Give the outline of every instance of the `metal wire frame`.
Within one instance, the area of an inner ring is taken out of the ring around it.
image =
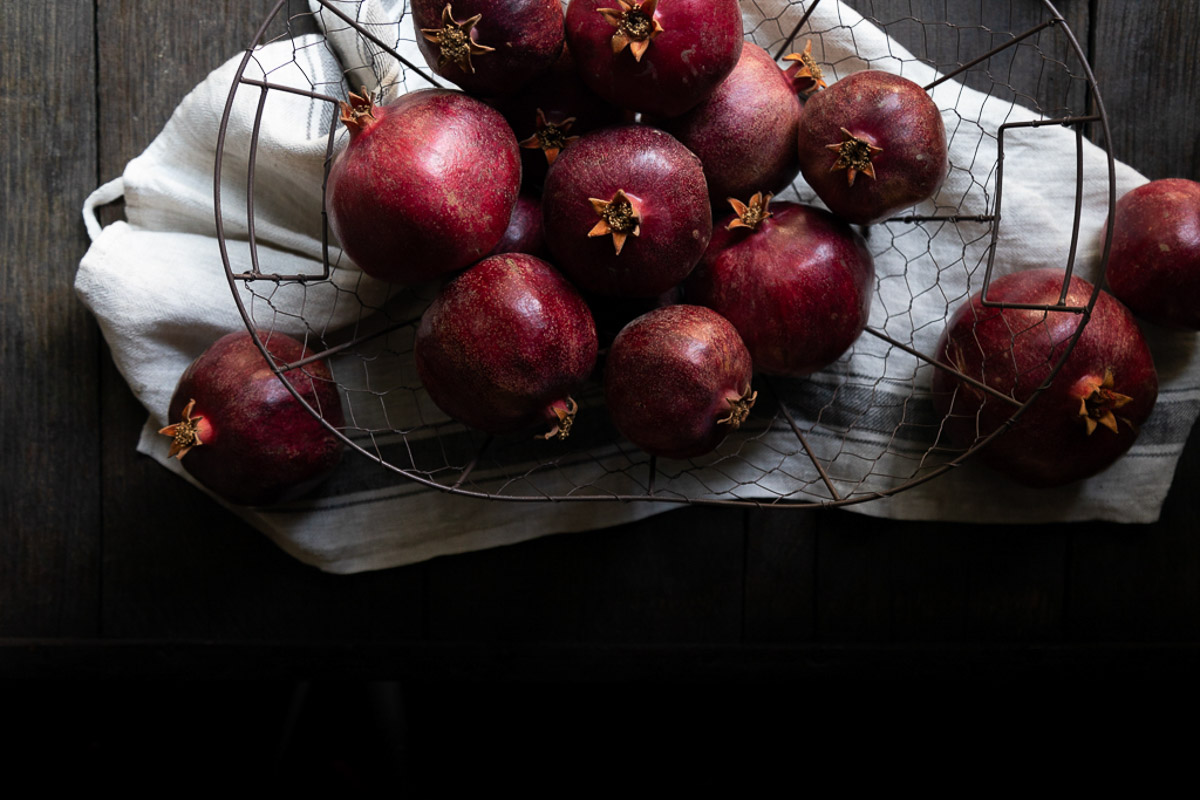
[[[329,424],[284,377],[284,373],[352,349],[371,340],[414,325],[417,320],[400,320],[292,362],[279,362],[270,353],[238,291],[237,284],[260,281],[305,283],[329,280],[331,273],[329,230],[325,199],[329,169],[334,156],[340,97],[246,77],[245,71],[268,29],[289,1],[279,0],[256,33],[236,71],[219,127],[214,174],[214,208],[219,248],[235,304],[255,342],[273,370],[297,400],[353,450],[408,479],[444,491],[485,499],[533,502],[556,501],[643,501],[716,505],[801,508],[850,505],[891,496],[934,479],[955,468],[1010,428],[1052,383],[1082,333],[1101,291],[1099,281],[1085,306],[1067,305],[1065,299],[1074,268],[1079,236],[1083,173],[1083,124],[1099,124],[1107,162],[1109,211],[1115,207],[1115,162],[1108,144],[1111,138],[1108,120],[1089,62],[1067,22],[1049,0],[1040,0],[1048,15],[1045,20],[929,83],[927,91],[1052,26],[1061,30],[1085,75],[1091,114],[1004,124],[999,128],[994,211],[983,215],[913,215],[893,217],[885,222],[906,223],[935,222],[986,222],[992,225],[982,292],[982,306],[1002,309],[1019,309],[1079,315],[1081,320],[1041,386],[1026,401],[1020,401],[868,325],[864,332],[1012,406],[1014,411],[1006,423],[942,465],[887,489],[846,497],[840,493],[785,403],[778,402],[778,413],[788,425],[830,494],[830,500],[798,501],[785,498],[763,499],[664,496],[656,493],[657,457],[649,457],[644,494],[503,495],[472,490],[464,485],[493,440],[488,436],[450,485],[393,464],[350,439],[345,432]],[[1051,304],[1002,303],[988,299],[1002,217],[1005,134],[1011,130],[1055,125],[1073,126],[1076,134],[1076,199],[1070,246],[1059,302]],[[263,273],[259,268],[255,227],[254,179],[258,137],[269,91],[289,92],[329,104],[332,118],[326,143],[325,180],[322,185],[322,272],[310,274]],[[223,218],[221,175],[229,118],[240,86],[260,91],[249,154],[247,182],[248,237],[252,268],[249,272],[234,272],[228,251]],[[326,0],[317,0],[321,6],[434,87],[443,85]],[[812,0],[775,55],[776,61],[788,51],[821,0]],[[1106,225],[1098,270],[1102,275],[1111,250],[1112,232]],[[769,388],[775,393],[774,380],[768,379]]]

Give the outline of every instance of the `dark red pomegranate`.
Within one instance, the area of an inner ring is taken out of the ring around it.
[[[577,61],[582,78],[599,96],[620,107],[665,118],[682,114],[704,99],[735,68],[743,46],[742,16],[736,0],[571,0],[566,12],[566,37]]]
[[[690,458],[708,453],[745,420],[757,396],[751,389],[752,365],[749,354],[733,326],[716,312],[699,306],[673,305],[654,310],[630,322],[614,339],[604,367],[604,387],[606,403],[617,430],[637,446],[652,455],[673,458]]]
[[[591,293],[650,298],[668,290],[687,276],[703,253],[713,231],[703,167],[695,155],[667,133],[646,125],[620,125],[588,133],[560,154],[548,173],[543,194],[543,212],[546,240],[557,266],[575,283]]]
[[[550,67],[558,57],[564,42],[563,13],[559,0],[440,0],[411,0],[410,7],[418,45],[429,66],[438,74],[471,93],[482,96],[506,94],[515,90]]]
[[[757,192],[777,192],[789,185],[800,171],[796,145],[802,106],[794,83],[762,47],[747,42],[735,68],[703,102],[681,116],[658,123],[697,155],[702,162],[713,207],[724,208],[729,197],[744,199]]]
[[[497,245],[508,225],[521,182],[517,141],[501,115],[485,104],[458,91],[430,89],[412,92],[385,106],[375,106],[370,99],[351,93],[351,103],[342,106],[342,120],[350,131],[350,142],[334,161],[328,177],[327,202],[330,224],[346,254],[367,274],[383,280],[406,284],[423,282],[460,269],[480,259]]]
[[[421,381],[433,402],[450,416],[471,427],[492,434],[512,433],[537,424],[549,426],[543,437],[566,438],[578,406],[572,396],[593,371],[598,348],[594,322],[583,298],[549,263],[528,254],[503,254],[486,258],[448,283],[423,315],[416,336],[415,361]]]
[[[522,178],[524,189],[540,194],[547,170],[561,151],[581,135],[592,130],[625,121],[626,112],[602,100],[583,83],[579,76],[569,48],[564,47],[561,55],[552,68],[528,83],[519,92],[493,101],[511,126],[521,146]]]
[[[1111,295],[1102,291],[1077,342],[1051,384],[1021,414],[1011,429],[989,442],[979,452],[981,460],[1021,483],[1037,487],[1062,485],[1094,475],[1109,466],[1131,446],[1157,400],[1157,375],[1150,351],[1131,313]],[[1075,313],[984,306],[978,293],[952,315],[938,345],[937,358],[967,376],[1023,404],[1044,384],[1083,318]],[[931,380],[936,408],[947,417],[945,429],[953,444],[964,447],[1006,425],[1017,407],[939,369]],[[1063,290],[1065,273],[1057,269],[1040,269],[1011,274],[991,282],[988,302],[1056,305]],[[1093,284],[1072,276],[1064,302],[1068,306],[1086,306],[1094,291]]]
[[[1200,183],[1185,179],[1162,179],[1145,184],[1127,193],[1117,202],[1112,227],[1113,238],[1106,278],[1112,292],[1136,314],[1157,324],[1180,329],[1200,330]]]
[[[789,202],[769,204],[770,196],[755,195],[748,204],[734,201],[735,210],[718,225],[708,249],[683,288],[686,300],[715,309],[736,327],[753,358],[756,370],[775,375],[802,376],[819,370],[836,360],[854,343],[867,323],[875,287],[873,259],[862,237],[849,226],[825,210]]]
[[[545,244],[541,205],[540,199],[527,193],[522,193],[518,197],[508,225],[501,240],[493,250],[491,254],[516,253],[524,253],[544,258],[548,256]]]
[[[199,483],[232,503],[248,505],[264,505],[296,498],[313,488],[339,464],[343,441],[303,406],[271,369],[249,332],[242,331],[221,337],[192,362],[180,378],[169,406],[168,425],[159,432],[172,438],[170,452]],[[337,389],[325,362],[318,360],[284,372],[284,377],[331,426],[340,427],[344,422]],[[300,342],[281,333],[258,333],[277,365],[293,363],[312,355]]]
[[[864,70],[847,76],[808,98],[800,123],[798,140],[801,173],[824,203],[847,222],[866,225],[882,221],[897,212],[932,197],[940,187],[948,171],[947,140],[940,112],[923,88],[897,75],[875,70]]]

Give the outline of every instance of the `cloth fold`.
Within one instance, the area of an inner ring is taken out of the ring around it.
[[[370,324],[365,308],[398,320],[418,313],[428,296],[375,282],[342,258],[331,241],[329,280],[272,283],[229,281],[222,264],[214,214],[213,165],[221,156],[221,216],[227,253],[233,271],[321,275],[324,249],[320,216],[324,164],[336,106],[310,94],[341,98],[347,86],[366,86],[387,98],[427,84],[410,66],[424,68],[402,0],[309,0],[321,33],[274,41],[251,52],[244,76],[301,93],[238,87],[221,151],[217,153],[218,127],[243,56],[228,60],[186,96],[151,146],[85,202],[84,219],[93,242],[77,272],[77,294],[96,317],[122,376],[149,413],[137,449],[191,481],[158,434],[177,379],[191,360],[222,334],[246,327],[234,291],[254,322],[311,341]],[[607,527],[671,509],[665,502],[505,502],[458,496],[405,477],[352,452],[335,478],[310,498],[280,509],[228,507],[299,560],[333,573],[385,568],[556,533]],[[1108,162],[1105,153],[1061,126],[1007,127],[1039,119],[1033,111],[947,79],[930,90],[947,123],[953,168],[939,196],[916,209],[923,215],[986,215],[994,210],[1001,128],[1003,132],[1003,218],[996,245],[997,272],[1064,263],[1070,248],[1078,155],[1084,172],[1076,269],[1091,280],[1108,203]],[[1130,454],[1097,478],[1060,490],[1032,491],[1010,483],[972,463],[890,497],[846,506],[853,512],[900,519],[1038,522],[1098,519],[1142,523],[1156,518],[1200,405],[1200,361],[1191,335],[1146,328],[1163,380],[1158,406]],[[927,388],[929,367],[876,337],[863,337],[840,363],[804,382],[773,385],[791,414],[804,422],[812,453],[854,492],[886,491],[901,476],[915,473],[929,445],[930,410],[912,399]],[[931,352],[948,312],[980,286],[991,235],[989,222],[881,224],[869,231],[879,285],[871,326],[922,352]],[[788,431],[765,429],[730,453],[710,472],[663,467],[656,490],[667,497],[705,493],[726,499],[821,499],[821,483]],[[826,0],[815,7],[798,44],[809,38],[830,82],[860,68],[887,69],[928,86],[939,74],[845,4]],[[603,470],[609,461],[630,460],[629,447],[609,444],[559,470],[568,488],[610,482],[613,495],[643,490],[632,469]],[[800,17],[799,3],[760,0],[742,6],[748,38],[772,51]],[[360,431],[376,455],[422,446],[419,437],[380,436],[361,410]],[[394,409],[377,410],[393,431],[436,418],[436,410],[417,408],[413,419]],[[99,228],[93,209],[124,195],[127,220]],[[490,490],[533,479],[514,473],[482,473],[477,486]],[[1114,169],[1117,196],[1147,180],[1119,162]],[[349,391],[363,393],[381,383],[381,373],[355,376],[342,370]],[[813,202],[813,193],[800,180],[780,198]],[[359,33],[359,26],[393,47],[400,61]],[[247,189],[257,124],[252,204]]]

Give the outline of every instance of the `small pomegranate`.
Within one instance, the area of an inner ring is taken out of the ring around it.
[[[1107,270],[1107,280],[1113,294],[1139,316],[1163,326],[1180,329],[1200,330],[1200,182],[1173,178],[1152,181],[1127,193],[1117,202],[1112,225],[1113,240]]]
[[[874,263],[864,239],[849,226],[825,210],[786,201],[770,206],[770,196],[755,195],[748,204],[733,200],[734,212],[719,225],[703,258],[683,287],[686,300],[715,309],[735,326],[753,357],[755,368],[765,373],[788,376],[805,376],[834,362],[852,345],[867,324],[874,288]]]
[[[433,402],[450,416],[471,427],[492,434],[511,433],[539,423],[550,425],[543,438],[567,438],[578,405],[572,397],[593,371],[598,349],[595,325],[587,305],[577,291],[549,263],[525,253],[490,255],[448,283],[423,315],[416,334],[415,361],[421,381]]]
[[[548,256],[545,246],[544,232],[540,199],[527,193],[522,193],[518,197],[507,227],[501,240],[493,250],[491,254],[516,253],[524,253],[544,258]]]
[[[566,13],[566,37],[577,61],[582,78],[597,94],[616,106],[661,117],[678,116],[699,103],[735,68],[744,43],[741,11],[736,0],[571,0]]]
[[[940,187],[948,171],[947,140],[940,112],[923,88],[900,76],[876,70],[864,70],[847,76],[809,98],[800,122],[798,142],[801,173],[823,202],[836,214],[849,222],[864,225],[879,222],[899,211],[932,197]]]
[[[517,141],[501,115],[491,107],[458,91],[430,89],[411,92],[384,106],[376,106],[368,97],[350,94],[351,103],[342,105],[342,119],[350,133],[350,141],[331,166],[327,187],[329,221],[346,254],[367,274],[382,280],[406,284],[424,282],[476,262],[495,247],[507,228],[520,187],[520,166]]]
[[[750,355],[733,326],[713,310],[693,305],[672,305],[653,310],[627,324],[613,342],[604,368],[604,389],[606,402],[617,431],[650,455],[672,458],[691,458],[710,452],[746,419],[757,395],[751,389],[752,365]]]
[[[169,406],[169,424],[159,432],[171,438],[170,452],[198,482],[232,503],[248,505],[264,505],[296,498],[313,488],[339,464],[343,441],[303,406],[271,369],[249,332],[241,331],[221,337],[191,363],[180,378]],[[284,372],[284,378],[334,428],[344,423],[336,385],[325,362],[318,360]],[[294,363],[312,354],[299,342],[281,333],[258,333],[276,363]]]
[[[777,192],[785,188],[800,172],[796,145],[802,108],[795,83],[760,46],[747,42],[735,68],[703,102],[681,116],[658,123],[697,155],[702,162],[712,205],[723,208],[728,197],[747,198],[757,192]]]
[[[602,100],[583,83],[579,76],[569,48],[564,47],[562,54],[551,69],[531,81],[517,93],[495,100],[494,104],[511,126],[521,146],[522,174],[523,186],[528,191],[540,193],[548,169],[562,150],[585,132],[625,121],[626,112]]]
[[[430,68],[467,91],[480,96],[491,96],[509,93],[552,66],[564,45],[563,10],[558,0],[412,0],[410,5],[418,46]]]
[[[546,241],[558,267],[576,284],[593,293],[631,297],[652,297],[667,291],[687,276],[703,253],[713,232],[707,188],[699,159],[669,134],[646,125],[619,125],[586,134],[559,155],[548,174],[542,196]]]
[[[1157,375],[1150,351],[1131,313],[1111,295],[1102,291],[1076,343],[1051,384],[1024,411],[1011,428],[979,450],[981,460],[1021,483],[1037,487],[1062,485],[1094,475],[1109,466],[1131,446],[1157,400]],[[952,315],[938,345],[937,358],[963,374],[1023,403],[1045,382],[1083,319],[1078,314],[1030,309],[985,307],[979,292]],[[945,430],[953,443],[963,447],[1009,423],[1015,407],[940,369],[932,378],[935,407],[948,416]],[[1065,283],[1065,272],[1050,268],[1013,273],[993,281],[987,294],[989,302],[1042,305],[1057,305]],[[1095,288],[1082,278],[1072,277],[1064,301],[1067,306],[1086,306]]]

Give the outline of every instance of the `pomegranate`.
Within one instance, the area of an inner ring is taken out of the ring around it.
[[[492,96],[511,92],[550,67],[558,57],[564,43],[563,12],[560,0],[411,0],[410,6],[419,49],[432,70],[471,93],[482,96]]]
[[[508,225],[500,241],[493,250],[491,254],[516,253],[525,253],[544,258],[548,255],[545,245],[540,198],[522,192],[518,197]]]
[[[923,88],[895,74],[874,70],[865,70],[851,74],[812,96],[806,103],[799,127],[799,156],[801,173],[823,202],[836,214],[849,222],[864,225],[879,222],[899,211],[934,196],[948,172],[947,140],[940,112]]]
[[[1145,184],[1123,195],[1116,205],[1112,226],[1113,240],[1107,270],[1107,279],[1112,292],[1136,314],[1148,320],[1171,328],[1200,330],[1200,183],[1185,179],[1162,179]]]
[[[756,370],[775,375],[803,376],[823,368],[841,356],[861,334],[868,320],[874,288],[874,262],[863,238],[848,225],[823,209],[787,202],[770,205],[770,196],[755,195],[748,204],[733,200],[734,212],[719,225],[700,263],[684,285],[686,301],[710,307],[726,317],[736,327],[753,358]]]
[[[1076,343],[1051,384],[1024,411],[1010,429],[979,450],[981,460],[1020,482],[1037,488],[1067,484],[1103,471],[1132,445],[1157,398],[1157,375],[1150,351],[1131,313],[1111,295],[1102,291]],[[1071,312],[985,307],[978,293],[952,315],[938,345],[937,358],[967,376],[1024,404],[1045,382],[1083,319]],[[965,446],[1007,424],[1016,407],[956,378],[952,372],[937,370],[932,381],[935,405],[946,418],[946,431],[953,444]],[[990,302],[1048,305],[1058,304],[1066,273],[1050,268],[1014,273],[993,281],[987,294]],[[1067,306],[1086,306],[1095,288],[1082,278],[1072,277],[1064,301]]]
[[[249,332],[241,331],[221,337],[191,363],[180,378],[169,406],[168,425],[159,432],[171,438],[170,452],[195,479],[216,494],[235,504],[264,505],[295,498],[312,489],[339,464],[343,442],[303,406],[271,369]],[[284,377],[331,426],[344,424],[337,389],[325,362],[318,360],[284,372]],[[258,333],[276,363],[293,363],[312,355],[301,343],[281,333]]]
[[[690,458],[708,453],[745,420],[757,396],[751,389],[752,365],[749,354],[733,326],[713,310],[693,305],[672,305],[653,310],[628,323],[613,341],[604,369],[604,396],[614,423],[620,433],[649,454],[671,458]]]
[[[419,283],[462,268],[480,259],[497,245],[509,223],[521,182],[517,140],[499,112],[458,91],[430,89],[411,92],[384,106],[376,106],[368,97],[350,94],[351,103],[342,105],[342,120],[350,131],[350,142],[334,161],[328,176],[327,201],[330,224],[346,254],[366,273],[382,280],[406,284]]]
[[[728,197],[747,198],[758,191],[777,192],[788,186],[800,171],[796,145],[802,108],[795,85],[764,49],[752,43],[746,43],[735,68],[704,101],[683,115],[656,123],[677,138],[701,159],[713,207],[723,207]]]
[[[586,134],[559,155],[548,173],[542,196],[546,241],[558,267],[578,285],[593,293],[634,297],[653,297],[666,291],[686,277],[704,252],[713,231],[707,188],[699,159],[669,134],[645,125],[618,125]]]
[[[493,101],[511,126],[521,146],[522,174],[523,185],[527,191],[540,193],[548,169],[562,149],[588,131],[625,121],[625,111],[602,100],[582,83],[569,49],[564,46],[562,54],[551,69],[531,81],[522,89],[514,94]]]
[[[738,0],[571,0],[566,13],[566,39],[576,58],[582,79],[599,95],[616,106],[662,117],[678,116],[699,103],[735,68],[743,46],[743,26]]]
[[[572,397],[594,369],[598,348],[595,325],[587,305],[577,291],[549,263],[528,254],[515,253],[487,257],[448,283],[422,316],[415,339],[415,361],[421,381],[433,402],[450,416],[471,427],[492,434],[511,433],[541,422],[550,426],[544,437],[567,438],[578,405]]]

